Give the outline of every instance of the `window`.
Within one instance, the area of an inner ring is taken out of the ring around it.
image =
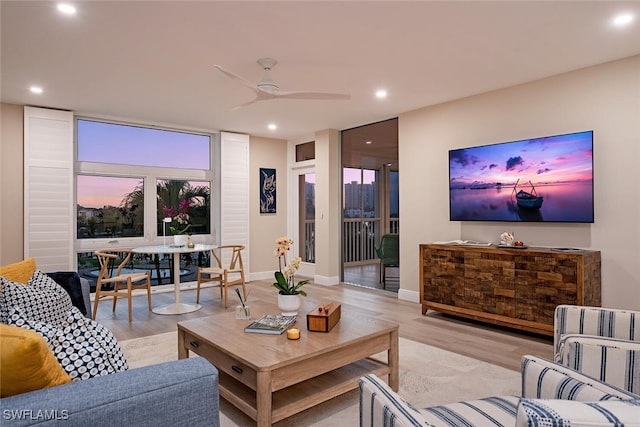
[[[134,178],[82,175],[77,175],[77,239],[125,237],[138,237],[143,236],[144,204],[143,178]],[[127,194],[131,202],[126,204],[127,197],[122,197]]]
[[[210,170],[210,147],[211,139],[210,135],[206,135],[123,124],[109,123],[82,119],[77,119],[78,161],[139,166]]]
[[[158,234],[163,234],[162,226],[164,226],[163,218],[171,218],[170,225],[190,234],[210,234],[210,183],[202,181],[164,180],[157,180],[157,221],[159,225]]]
[[[376,259],[375,248],[376,240],[380,233],[379,200],[379,172],[375,170],[351,168],[344,167],[343,173],[343,263],[359,262]]]
[[[212,135],[81,118],[76,119],[77,159],[75,167],[76,180],[77,230],[76,251],[88,252],[105,246],[105,242],[116,244],[124,240],[123,246],[136,246],[162,243],[164,218],[169,212],[173,218],[183,209],[188,218],[188,233],[195,235],[211,235],[211,194],[213,175],[211,170],[212,154]]]
[[[299,144],[295,146],[296,154],[296,162],[298,162],[315,159],[315,141],[311,141],[311,142]]]

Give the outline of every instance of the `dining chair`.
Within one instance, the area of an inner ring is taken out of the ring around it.
[[[210,282],[219,282],[221,299],[223,299],[224,307],[228,308],[228,288],[232,286],[242,286],[243,295],[245,300],[247,296],[245,284],[245,279],[242,255],[243,245],[222,245],[210,251],[210,267],[199,267],[197,277],[197,288],[196,303],[199,303],[201,283]]]
[[[115,311],[118,298],[128,298],[128,314],[129,322],[132,322],[132,291],[138,289],[146,289],[147,293],[149,310],[151,310],[151,284],[149,271],[141,272],[123,273],[123,269],[130,261],[133,253],[128,249],[109,249],[105,250],[97,250],[95,253],[100,265],[100,270],[97,281],[94,300],[93,317],[95,319],[100,299],[111,296],[113,300],[112,310]],[[119,262],[116,269],[115,264]]]
[[[385,289],[386,284],[386,267],[399,267],[399,234],[385,234],[381,236],[380,247],[375,247],[376,254],[380,259],[380,281]]]

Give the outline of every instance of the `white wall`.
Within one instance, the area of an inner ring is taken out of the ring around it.
[[[274,272],[278,267],[277,259],[272,255],[276,247],[275,242],[276,238],[287,235],[288,193],[287,142],[283,140],[256,137],[252,136],[250,140],[250,206],[251,280],[266,279],[272,279]],[[259,168],[276,168],[276,214],[260,214],[260,187]]]
[[[417,301],[419,289],[419,244],[442,240],[465,239],[496,241],[501,231],[509,230],[528,245],[577,247],[602,251],[602,306],[635,309],[640,308],[640,168],[640,56],[618,61],[403,114],[399,117],[399,139],[401,238],[401,282],[400,298]],[[448,201],[448,153],[450,149],[593,129],[594,133],[594,164],[595,224],[562,224],[449,222]]]
[[[23,237],[24,208],[23,190],[24,178],[23,169],[24,164],[23,151],[23,122],[24,110],[22,106],[2,103],[0,113],[0,245],[0,266],[22,260],[24,251]]]
[[[332,129],[315,132],[315,172],[316,176],[315,195],[315,267],[314,283],[324,285],[334,285],[340,283],[341,252],[339,249],[340,245],[342,204],[341,191],[340,138],[339,131]]]

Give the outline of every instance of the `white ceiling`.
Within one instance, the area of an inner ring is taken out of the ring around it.
[[[621,58],[640,54],[640,1],[597,1],[449,1],[437,2],[361,1],[233,2],[199,1],[71,1],[78,9],[76,16],[61,16],[52,1],[1,1],[1,102],[74,110],[78,113],[130,121],[209,130],[224,130],[299,141],[311,138],[314,131],[331,128],[340,130],[386,119],[408,111]],[[213,68],[217,63],[257,84],[263,73],[256,60],[267,55],[279,60],[271,74],[281,89],[351,93],[350,101],[269,100],[231,111],[254,97],[250,90]],[[610,21],[617,12],[635,11],[637,20],[627,29],[612,28]],[[386,100],[374,99],[374,92],[383,87],[390,93]],[[45,89],[41,95],[30,94],[29,87],[37,83]],[[275,132],[266,128],[271,121],[279,126]]]

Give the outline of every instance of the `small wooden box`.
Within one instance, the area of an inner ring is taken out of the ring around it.
[[[331,302],[332,303],[323,304],[307,314],[307,327],[308,331],[328,332],[339,322],[341,315],[341,305],[337,303]]]

